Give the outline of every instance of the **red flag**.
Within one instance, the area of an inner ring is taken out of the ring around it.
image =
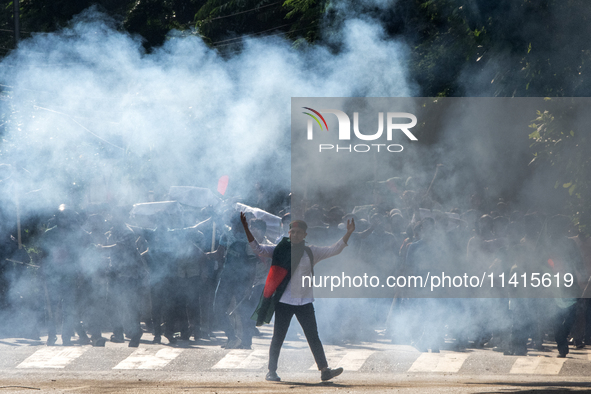
[[[284,268],[276,265],[272,265],[268,274],[264,288],[264,298],[270,298],[274,294],[276,290],[283,280],[287,275],[288,271]]]
[[[228,184],[229,180],[229,176],[225,175],[224,175],[219,178],[217,190],[221,195],[224,195],[226,191]]]

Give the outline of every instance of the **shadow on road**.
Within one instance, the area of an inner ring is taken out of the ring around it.
[[[278,385],[287,386],[293,386],[289,388],[294,388],[298,386],[313,387],[321,387],[342,388],[351,387],[351,385],[335,383],[336,382],[319,382],[315,383],[297,382],[282,381],[282,382],[277,383]]]
[[[525,382],[521,383],[513,382],[502,382],[486,383],[491,385],[508,386],[517,386],[514,388],[505,388],[501,390],[492,392],[490,391],[486,391],[478,392],[478,394],[507,393],[532,394],[547,393],[572,393],[576,392],[578,393],[587,392],[591,393],[591,383],[587,382],[568,382]],[[477,384],[475,383],[467,383],[470,384]]]

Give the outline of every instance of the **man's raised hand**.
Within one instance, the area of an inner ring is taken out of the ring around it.
[[[240,214],[240,219],[244,228],[247,238],[248,242],[252,242],[254,240],[254,236],[252,234],[249,229],[248,223],[245,215],[242,211]]]
[[[343,236],[343,240],[345,244],[348,244],[348,241],[352,233],[354,232],[355,228],[355,223],[353,217],[351,220],[347,220],[347,233]]]
[[[245,229],[248,228],[248,223],[245,214],[242,212],[240,212],[240,219]]]
[[[355,223],[353,217],[351,220],[347,220],[347,232],[351,234],[354,232],[355,228]]]

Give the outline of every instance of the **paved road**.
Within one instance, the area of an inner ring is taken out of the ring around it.
[[[187,391],[216,393],[269,392],[367,392],[512,392],[531,393],[549,389],[567,392],[591,389],[591,349],[573,350],[566,359],[560,359],[554,346],[548,344],[548,352],[531,352],[525,357],[507,356],[488,350],[469,350],[465,352],[442,351],[438,353],[421,353],[409,346],[391,344],[384,340],[353,345],[325,345],[329,365],[343,367],[346,373],[329,383],[321,383],[311,353],[303,338],[287,341],[282,351],[278,373],[284,380],[280,384],[264,382],[271,327],[264,327],[263,336],[255,338],[252,350],[221,350],[218,341],[179,341],[175,346],[151,344],[152,335],[145,335],[139,348],[130,348],[125,344],[108,343],[103,349],[77,345],[66,347],[59,345],[47,348],[43,342],[16,338],[0,338],[0,394],[25,390],[56,392],[176,392]]]

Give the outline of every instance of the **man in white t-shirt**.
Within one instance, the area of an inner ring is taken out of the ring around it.
[[[281,381],[276,372],[280,350],[288,330],[291,319],[295,314],[301,325],[321,374],[321,378],[324,382],[343,373],[343,368],[330,369],[319,337],[313,304],[313,286],[298,288],[296,283],[302,283],[302,277],[313,275],[313,266],[322,260],[339,254],[346,246],[350,236],[355,231],[355,224],[353,220],[347,223],[347,233],[335,244],[327,247],[305,246],[305,241],[307,226],[305,222],[300,220],[292,221],[290,225],[289,238],[283,238],[278,245],[260,245],[255,239],[249,229],[246,217],[241,212],[241,219],[250,245],[254,252],[260,256],[273,257],[272,265],[265,286],[261,303],[257,309],[258,318],[257,325],[270,321],[274,307],[275,320],[273,337],[271,342],[269,358],[269,371],[266,376],[266,380],[273,381]],[[292,256],[295,261],[292,268]],[[292,277],[296,280],[295,284],[291,279]]]

